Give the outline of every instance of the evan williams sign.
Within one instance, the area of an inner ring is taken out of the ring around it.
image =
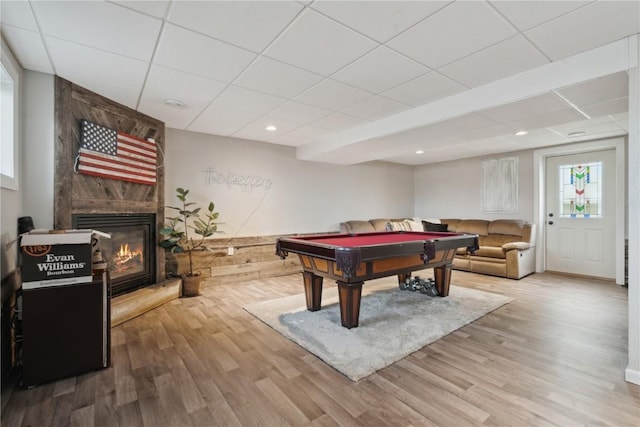
[[[88,263],[84,262],[76,262],[76,256],[70,254],[64,255],[46,254],[44,257],[44,262],[40,263],[36,263],[39,271],[41,272],[45,272],[47,276],[56,276],[66,274],[74,274],[76,270],[84,269]]]
[[[68,234],[31,234],[23,235],[21,242],[23,256],[22,261],[23,289],[30,289],[79,283],[91,282],[92,278],[91,245],[92,230],[79,230]]]

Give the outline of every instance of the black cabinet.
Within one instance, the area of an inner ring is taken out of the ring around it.
[[[108,273],[103,273],[90,282],[23,290],[23,302],[22,385],[30,386],[107,367],[110,363],[110,302]]]

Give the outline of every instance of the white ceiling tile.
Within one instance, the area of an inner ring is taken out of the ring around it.
[[[341,113],[333,113],[314,122],[311,125],[331,130],[339,131],[367,123],[369,122],[368,120],[356,117]]]
[[[3,1],[0,2],[0,20],[3,26],[5,25],[9,25],[32,31],[39,31],[36,21],[29,3],[25,1]]]
[[[384,96],[390,98],[402,103],[414,106],[419,106],[454,94],[463,91],[466,87],[444,76],[437,72],[431,72],[381,93]]]
[[[295,98],[296,101],[334,110],[339,110],[367,98],[371,96],[371,94],[357,88],[329,79],[325,79],[310,89]]]
[[[227,85],[223,83],[159,66],[153,65],[148,75],[138,109],[142,112],[165,122],[165,126],[180,129],[184,129]],[[163,102],[167,99],[175,99],[181,101],[186,105],[180,107],[169,106]]]
[[[132,108],[136,108],[137,101],[141,92],[148,65],[146,62],[75,44],[47,36],[46,42],[56,67],[56,71],[59,76],[108,98]]]
[[[344,1],[318,0],[312,4],[312,8],[380,42],[384,42],[408,28],[446,5],[447,1],[440,1]]]
[[[591,105],[628,96],[629,92],[628,85],[628,75],[625,71],[617,73],[591,80],[578,84],[558,89],[557,92],[579,107]]]
[[[515,35],[515,29],[510,25],[494,10],[484,2],[456,2],[447,6],[385,44],[430,67],[435,69],[461,58],[473,52]]]
[[[376,47],[375,42],[344,26],[308,8],[296,20],[265,52],[265,55],[289,64],[327,76],[333,73]]]
[[[276,118],[289,119],[298,123],[307,124],[319,119],[330,114],[332,110],[300,103],[294,101],[290,101],[281,105],[269,113],[269,115]]]
[[[576,132],[580,131],[587,132],[587,134],[591,136],[607,132],[623,131],[624,129],[620,127],[618,123],[607,115],[606,117],[601,117],[590,120],[583,120],[575,122],[565,123],[551,127],[552,130],[562,135],[567,136],[572,132]]]
[[[631,34],[640,32],[640,1],[605,1],[603,2],[595,2],[527,31],[526,36],[552,60],[557,60],[625,37]]]
[[[535,129],[546,127],[552,127],[558,124],[580,120],[584,118],[584,116],[576,111],[572,109],[570,110],[556,111],[545,114],[525,117],[505,124],[505,126],[511,127],[514,131],[524,129],[524,130]]]
[[[223,105],[235,110],[246,111],[259,114],[265,114],[286,101],[286,99],[235,86],[230,85],[212,102],[216,105]]]
[[[593,118],[615,114],[619,113],[623,113],[628,111],[629,99],[628,97],[623,97],[600,103],[593,104],[588,106],[582,107],[582,111],[583,111],[588,115]]]
[[[261,117],[239,130],[230,135],[237,138],[250,139],[264,141],[272,141],[278,138],[279,136],[301,127],[301,124],[281,119],[277,119],[267,115]],[[266,126],[275,126],[277,130],[271,131],[267,131]]]
[[[530,129],[526,135],[517,136],[512,133],[503,135],[497,138],[501,140],[509,141],[517,146],[519,151],[530,147],[538,146],[549,141],[553,141],[556,143],[563,138],[558,133],[546,128],[541,128],[539,129]]]
[[[161,26],[161,20],[157,19],[105,2],[77,2],[40,1],[32,3],[44,34],[61,39],[78,43],[95,48],[143,60],[150,60]]]
[[[186,130],[216,135],[228,136],[244,127],[258,118],[258,114],[235,110],[230,109],[223,106],[210,105]]]
[[[326,129],[310,126],[304,126],[278,137],[271,141],[274,143],[291,146],[299,146],[313,141],[320,137],[327,136],[333,132]]]
[[[581,7],[592,1],[563,0],[545,1],[534,0],[532,1],[524,1],[520,0],[514,1],[501,1],[490,1],[491,5],[497,9],[513,24],[521,31],[527,30],[533,27],[544,23],[564,14]]]
[[[440,73],[469,87],[475,87],[548,63],[547,59],[521,35],[517,35],[438,69]]]
[[[370,120],[375,120],[395,114],[409,109],[410,107],[404,104],[399,103],[390,99],[379,96],[374,96],[364,100],[345,109],[341,112]]]
[[[304,91],[320,81],[324,77],[281,62],[262,56],[249,66],[237,79],[234,84],[248,88],[275,95],[285,97],[293,97]]]
[[[544,94],[525,99],[520,101],[485,110],[479,111],[479,114],[492,120],[497,123],[503,124],[523,119],[527,117],[541,115],[571,109],[568,105],[558,97],[552,93],[549,92]]]
[[[126,0],[122,1],[113,1],[117,4],[152,16],[160,18],[164,18],[167,11],[168,7],[171,2],[168,0],[163,1],[157,0]]]
[[[398,85],[428,72],[428,68],[384,46],[381,46],[334,74],[331,78],[372,92],[378,93]]]
[[[172,25],[167,24],[156,54],[154,62],[160,65],[213,79],[230,82],[257,56],[248,51]]]
[[[303,5],[290,1],[217,1],[203,2],[179,1],[174,3],[170,16],[169,21],[229,43],[260,53],[289,23],[302,10]]]
[[[27,69],[47,73],[53,73],[53,69],[50,62],[41,37],[39,33],[30,31],[15,27],[4,25],[2,29],[2,34],[21,66]]]

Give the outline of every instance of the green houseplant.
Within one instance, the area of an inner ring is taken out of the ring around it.
[[[167,237],[159,243],[165,250],[175,253],[184,253],[188,254],[189,267],[187,272],[182,274],[183,286],[183,296],[194,296],[199,294],[202,279],[200,271],[194,272],[193,267],[192,252],[199,250],[206,250],[206,246],[203,245],[206,238],[220,232],[217,228],[219,224],[216,220],[220,214],[214,210],[214,202],[209,202],[206,212],[202,211],[201,207],[195,207],[193,202],[187,202],[188,189],[176,188],[177,199],[182,202],[182,207],[167,206],[167,208],[176,211],[176,216],[167,216],[168,221],[159,232]]]

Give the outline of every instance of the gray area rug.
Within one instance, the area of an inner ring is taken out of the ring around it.
[[[318,357],[353,381],[357,381],[427,345],[513,300],[509,297],[461,287],[451,286],[449,297],[432,297],[416,292],[399,290],[395,279],[377,279],[364,284],[360,313],[359,327],[348,330],[341,326],[337,292],[337,288],[323,289],[322,310],[313,313],[306,309],[304,293],[245,305],[244,309],[271,327]]]

